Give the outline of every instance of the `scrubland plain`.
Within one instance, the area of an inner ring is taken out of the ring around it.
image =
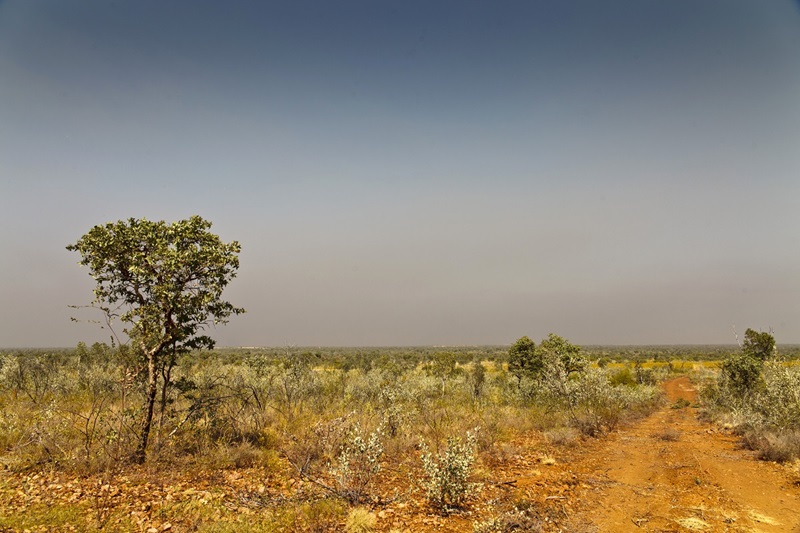
[[[754,366],[739,347],[577,347],[552,334],[528,351],[497,347],[346,349],[228,349],[182,354],[159,393],[147,461],[139,466],[134,460],[144,395],[142,373],[125,349],[99,344],[68,350],[5,350],[0,358],[0,531],[422,531],[753,531],[794,531],[800,524],[800,475],[796,460],[800,452],[800,368],[796,363],[797,347],[784,347]],[[742,382],[742,369],[757,371]]]

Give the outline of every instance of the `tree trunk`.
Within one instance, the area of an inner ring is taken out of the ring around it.
[[[148,354],[148,377],[145,414],[142,425],[139,443],[133,457],[133,461],[138,464],[144,463],[146,456],[146,451],[153,418],[154,408],[157,392],[157,376],[155,360],[155,354]]]
[[[168,363],[162,366],[161,375],[162,373],[162,380],[159,404],[160,407],[159,412],[159,421],[158,425],[159,433],[163,425],[163,424],[168,397],[168,390],[171,384],[171,372],[176,363],[174,350]]]

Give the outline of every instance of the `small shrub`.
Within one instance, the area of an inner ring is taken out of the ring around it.
[[[680,432],[673,428],[666,428],[652,436],[658,439],[664,441],[674,442],[679,440],[680,436]]]
[[[771,432],[762,432],[752,431],[746,433],[745,440],[749,447],[758,451],[759,458],[763,460],[783,463],[792,461],[800,457],[800,432],[796,431],[787,431],[775,433]]]
[[[682,409],[690,406],[691,402],[683,398],[679,398],[671,407],[673,409]]]
[[[634,365],[636,383],[640,385],[649,385],[651,386],[656,384],[656,378],[654,373],[652,369],[647,369],[643,367],[641,360],[637,360]]]
[[[473,533],[510,533],[514,532],[525,533],[537,533],[542,531],[542,522],[528,509],[521,509],[515,508],[515,509],[504,512],[497,516],[481,522],[477,522],[473,523]]]
[[[367,499],[369,486],[381,469],[380,462],[384,450],[382,441],[383,437],[383,430],[380,426],[366,438],[357,422],[350,430],[345,441],[342,445],[336,464],[332,471],[336,482],[335,493],[352,504],[361,503]]]
[[[429,503],[443,513],[463,506],[468,498],[477,487],[468,481],[474,463],[477,440],[477,429],[471,432],[467,432],[465,443],[460,438],[452,437],[448,439],[446,450],[435,458],[424,444],[421,459],[426,478],[422,482]]]
[[[609,380],[611,385],[614,386],[624,385],[628,386],[633,387],[637,385],[637,381],[631,372],[629,368],[626,367],[610,375]]]
[[[409,421],[412,410],[410,404],[410,395],[403,389],[399,387],[392,387],[381,390],[379,397],[379,405],[382,411],[383,424],[389,437],[394,438],[401,434],[403,429]]]
[[[308,531],[315,533],[325,533],[340,530],[342,520],[346,510],[342,500],[328,499],[323,499],[302,505],[299,514],[306,526]]]
[[[348,515],[345,524],[345,533],[369,533],[373,531],[377,522],[377,518],[375,514],[367,509],[362,507],[358,507],[351,510]]]
[[[473,363],[473,367],[469,375],[469,383],[470,381],[472,395],[474,400],[478,400],[483,394],[486,381],[486,371],[480,359],[481,358],[476,358]]]
[[[573,428],[569,427],[557,427],[544,432],[544,436],[551,444],[560,445],[568,445],[573,443],[579,436],[578,432]]]

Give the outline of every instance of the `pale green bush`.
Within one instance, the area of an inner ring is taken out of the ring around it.
[[[631,386],[626,384],[613,386],[607,371],[599,369],[590,369],[571,375],[560,364],[551,364],[547,368],[542,381],[541,401],[554,408],[563,409],[568,415],[571,424],[589,436],[594,436],[614,429],[624,417],[636,411],[645,412],[655,404],[659,396],[656,387],[643,385]]]
[[[464,441],[457,437],[449,437],[445,450],[435,456],[423,442],[422,447],[423,452],[421,456],[422,465],[425,476],[421,483],[426,492],[426,497],[432,506],[445,513],[463,506],[467,500],[476,490],[477,486],[469,481],[475,459],[475,452],[477,440],[477,429],[467,433]]]
[[[765,386],[752,399],[750,409],[759,415],[761,424],[768,427],[779,431],[800,429],[800,367],[788,367],[779,362],[771,362],[766,365],[763,378]]]
[[[370,486],[381,469],[380,461],[384,452],[383,443],[383,429],[381,425],[366,437],[359,423],[355,423],[350,429],[345,440],[342,444],[335,464],[331,469],[335,482],[335,494],[352,504],[362,503],[368,499]]]

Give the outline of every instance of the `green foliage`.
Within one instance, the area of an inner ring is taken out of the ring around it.
[[[517,378],[519,383],[525,377],[535,377],[543,370],[543,362],[537,353],[535,344],[528,336],[523,336],[514,343],[508,350],[508,366],[509,372]]]
[[[648,369],[644,367],[641,360],[637,359],[634,364],[635,375],[636,377],[636,382],[641,385],[656,385],[656,379],[652,369]]]
[[[444,380],[458,373],[459,369],[457,365],[457,357],[455,353],[451,352],[441,352],[433,355],[432,359],[426,366],[426,370],[429,374],[438,378]]]
[[[134,458],[138,463],[144,460],[151,426],[159,379],[162,379],[162,398],[171,382],[171,372],[178,355],[194,349],[213,348],[214,340],[202,332],[212,324],[227,323],[229,316],[244,312],[221,298],[223,289],[236,274],[239,264],[240,245],[237,241],[227,244],[210,231],[211,223],[197,216],[170,224],[132,218],[125,221],[96,226],[66,249],[81,254],[80,264],[89,268],[90,274],[96,282],[92,306],[102,311],[110,328],[116,319],[125,324],[123,332],[132,342],[142,368],[147,368],[147,392],[139,446]]]
[[[132,218],[128,220],[96,226],[67,249],[81,254],[80,265],[88,267],[96,283],[93,305],[103,311],[110,320],[117,319],[126,324],[125,332],[145,354],[162,354],[167,346],[182,349],[214,348],[214,339],[199,333],[210,324],[225,323],[231,315],[244,311],[221,299],[222,291],[236,274],[239,264],[238,255],[241,248],[238,242],[226,243],[209,231],[211,223],[197,216],[170,224]]]
[[[522,378],[528,378],[537,381],[541,379],[543,374],[547,371],[547,367],[558,363],[569,374],[582,371],[587,364],[580,347],[572,344],[561,337],[552,333],[537,346],[529,337],[524,336],[517,340],[509,349],[508,361],[509,371],[518,378],[518,383],[522,383]]]
[[[671,409],[682,409],[691,406],[691,402],[684,398],[681,398],[676,401],[675,401],[671,407]]]
[[[477,400],[482,396],[486,381],[486,371],[480,359],[476,358],[473,362],[472,370],[469,375],[469,379],[471,386],[473,398]]]
[[[761,382],[763,363],[761,360],[743,354],[735,354],[723,362],[720,377],[720,387],[734,396],[735,398],[742,399],[746,397],[752,392],[754,392]]]
[[[446,449],[435,457],[431,451],[423,443],[421,459],[425,477],[422,482],[429,503],[440,511],[445,513],[463,506],[468,498],[477,487],[468,481],[475,458],[475,450],[477,442],[477,429],[466,433],[466,442],[456,437],[448,438]]]
[[[747,328],[740,353],[732,355],[723,362],[720,378],[720,388],[726,393],[731,394],[735,399],[743,400],[755,392],[763,384],[762,375],[764,363],[775,356],[775,339],[770,333],[757,331]]]
[[[717,382],[703,390],[703,398],[706,411],[712,418],[720,419],[732,425],[750,447],[759,451],[763,459],[779,461],[789,461],[800,457],[800,371],[796,365],[787,365],[785,361],[777,357],[774,338],[771,334],[747,329],[740,354],[733,354],[724,361]]]
[[[749,357],[763,362],[774,357],[776,349],[776,344],[773,335],[767,332],[758,332],[749,328],[745,332],[742,348],[742,353],[745,357]]]
[[[554,334],[550,334],[536,349],[544,364],[534,393],[539,403],[566,412],[570,424],[589,436],[595,436],[606,431],[613,430],[625,414],[631,410],[641,409],[646,410],[654,401],[657,396],[652,386],[644,387],[640,385],[652,385],[651,380],[634,379],[627,368],[612,375],[600,369],[589,369],[581,348]]]
[[[367,437],[357,422],[348,432],[347,437],[341,447],[340,452],[333,470],[335,482],[335,494],[352,504],[356,504],[364,502],[368,499],[370,486],[381,469],[380,460],[384,452],[383,441],[383,430],[380,426]]]
[[[614,386],[623,385],[634,387],[639,383],[627,366],[610,374],[609,381],[610,379],[610,384]]]
[[[538,350],[542,353],[541,358],[546,361],[558,361],[563,367],[565,371],[569,374],[582,371],[586,366],[587,362],[582,353],[581,347],[570,343],[561,337],[552,333],[547,338],[540,343]]]
[[[570,390],[572,397],[569,401],[572,407],[569,411],[571,416],[571,423],[588,436],[596,436],[605,432],[614,430],[624,417],[633,417],[639,412],[648,412],[657,402],[660,397],[656,388],[650,385],[640,385],[635,387],[625,386],[614,386],[609,382],[608,375],[600,370],[586,370],[573,380]]]
[[[291,463],[302,478],[318,480],[333,490],[328,494],[349,493],[348,483],[336,484],[337,472],[347,465],[353,480],[369,470],[351,430],[357,422],[365,430],[360,441],[368,443],[373,429],[380,426],[383,465],[407,457],[423,438],[437,454],[448,446],[448,437],[479,425],[483,428],[477,446],[484,460],[503,460],[506,441],[529,429],[568,424],[588,433],[610,429],[627,411],[645,409],[653,389],[632,384],[616,388],[607,381],[613,370],[568,372],[560,357],[551,357],[537,381],[524,377],[521,384],[502,368],[504,348],[459,347],[448,351],[455,354],[456,365],[437,348],[316,349],[256,348],[195,351],[177,356],[171,387],[160,389],[147,456],[159,465],[198,464],[218,468],[236,465]],[[142,414],[148,392],[148,372],[137,372],[141,355],[126,347],[98,344],[69,351],[18,351],[0,354],[0,461],[9,468],[29,468],[36,464],[83,472],[97,472],[132,457],[139,445]],[[381,489],[377,482],[367,487],[365,500]],[[342,361],[361,360],[344,372]],[[431,364],[436,359],[448,361],[446,365]],[[435,376],[431,368],[447,369]]]

